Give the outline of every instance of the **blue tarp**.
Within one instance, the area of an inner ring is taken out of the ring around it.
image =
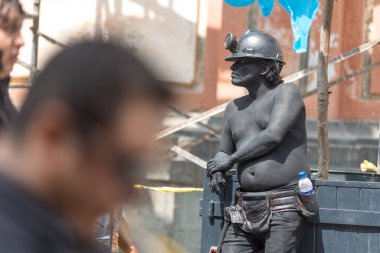
[[[303,0],[301,5],[299,0],[277,0],[287,12],[289,12],[291,16],[291,21],[294,37],[294,42],[293,49],[298,53],[303,53],[307,51],[308,43],[308,37],[312,22],[317,12],[319,5],[318,0]]]
[[[235,7],[240,7],[247,6],[253,3],[254,2],[256,1],[254,0],[226,0],[224,1],[231,5]]]
[[[267,17],[269,16],[273,8],[274,4],[274,0],[258,0],[258,3],[261,10],[264,16]]]
[[[312,22],[315,17],[317,11],[319,7],[319,3],[318,0],[277,0],[281,5],[291,16],[291,23],[294,36],[294,42],[293,49],[298,53],[303,53],[307,51],[308,43],[308,37]],[[267,17],[271,14],[274,4],[274,0],[258,0],[258,4],[264,16]],[[238,7],[247,6],[255,2],[255,0],[226,0],[224,1],[233,6]]]

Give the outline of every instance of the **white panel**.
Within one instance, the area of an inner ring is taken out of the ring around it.
[[[143,57],[156,71],[161,80],[184,84],[189,84],[194,81],[196,68],[197,38],[199,32],[203,38],[205,34],[205,17],[201,18],[200,23],[202,27],[198,26],[199,5],[198,0],[45,0],[41,2],[40,31],[61,42],[67,44],[80,38],[102,34],[103,38],[112,36],[127,43],[136,49],[137,54]],[[39,56],[39,68],[42,68],[46,61],[61,48],[40,37]],[[30,51],[31,40],[28,38],[28,50],[24,50],[22,58],[26,60]],[[25,0],[29,7],[33,0]]]

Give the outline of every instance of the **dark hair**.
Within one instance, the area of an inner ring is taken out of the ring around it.
[[[262,75],[269,81],[273,83],[278,84],[283,83],[283,81],[280,75],[282,68],[284,64],[278,61],[272,60],[261,60],[260,62],[265,66],[266,70]]]
[[[34,82],[22,107],[15,125],[16,136],[21,136],[27,127],[34,110],[44,99],[57,98],[65,102],[72,109],[76,130],[87,136],[96,125],[108,126],[112,121],[120,103],[128,99],[136,97],[155,99],[159,102],[166,102],[170,95],[169,90],[158,81],[143,63],[136,58],[129,50],[116,44],[97,41],[90,41],[79,43],[64,49],[50,61]]]
[[[7,32],[14,32],[20,29],[25,15],[24,11],[21,5],[18,0],[0,0],[0,29],[1,29]]]

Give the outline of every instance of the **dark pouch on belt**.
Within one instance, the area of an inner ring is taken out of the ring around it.
[[[300,193],[298,189],[296,190],[297,194],[298,204],[298,209],[301,214],[306,217],[310,217],[316,215],[314,214],[318,213],[319,208],[317,200],[316,195],[315,193],[310,195],[304,195]]]
[[[249,233],[261,233],[269,230],[271,218],[272,218],[272,213],[269,206],[269,196],[257,196],[253,193],[243,193],[238,199],[238,204],[241,208],[243,221],[240,225],[243,230]]]
[[[224,217],[225,221],[227,221],[234,224],[242,224],[243,222],[242,211],[240,206],[238,205],[232,205],[224,209],[225,212]]]

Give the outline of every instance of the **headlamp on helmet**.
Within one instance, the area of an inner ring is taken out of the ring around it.
[[[229,50],[230,52],[234,53],[236,52],[237,44],[236,36],[232,33],[231,33],[227,34],[227,35],[225,39],[224,45],[225,49]]]

